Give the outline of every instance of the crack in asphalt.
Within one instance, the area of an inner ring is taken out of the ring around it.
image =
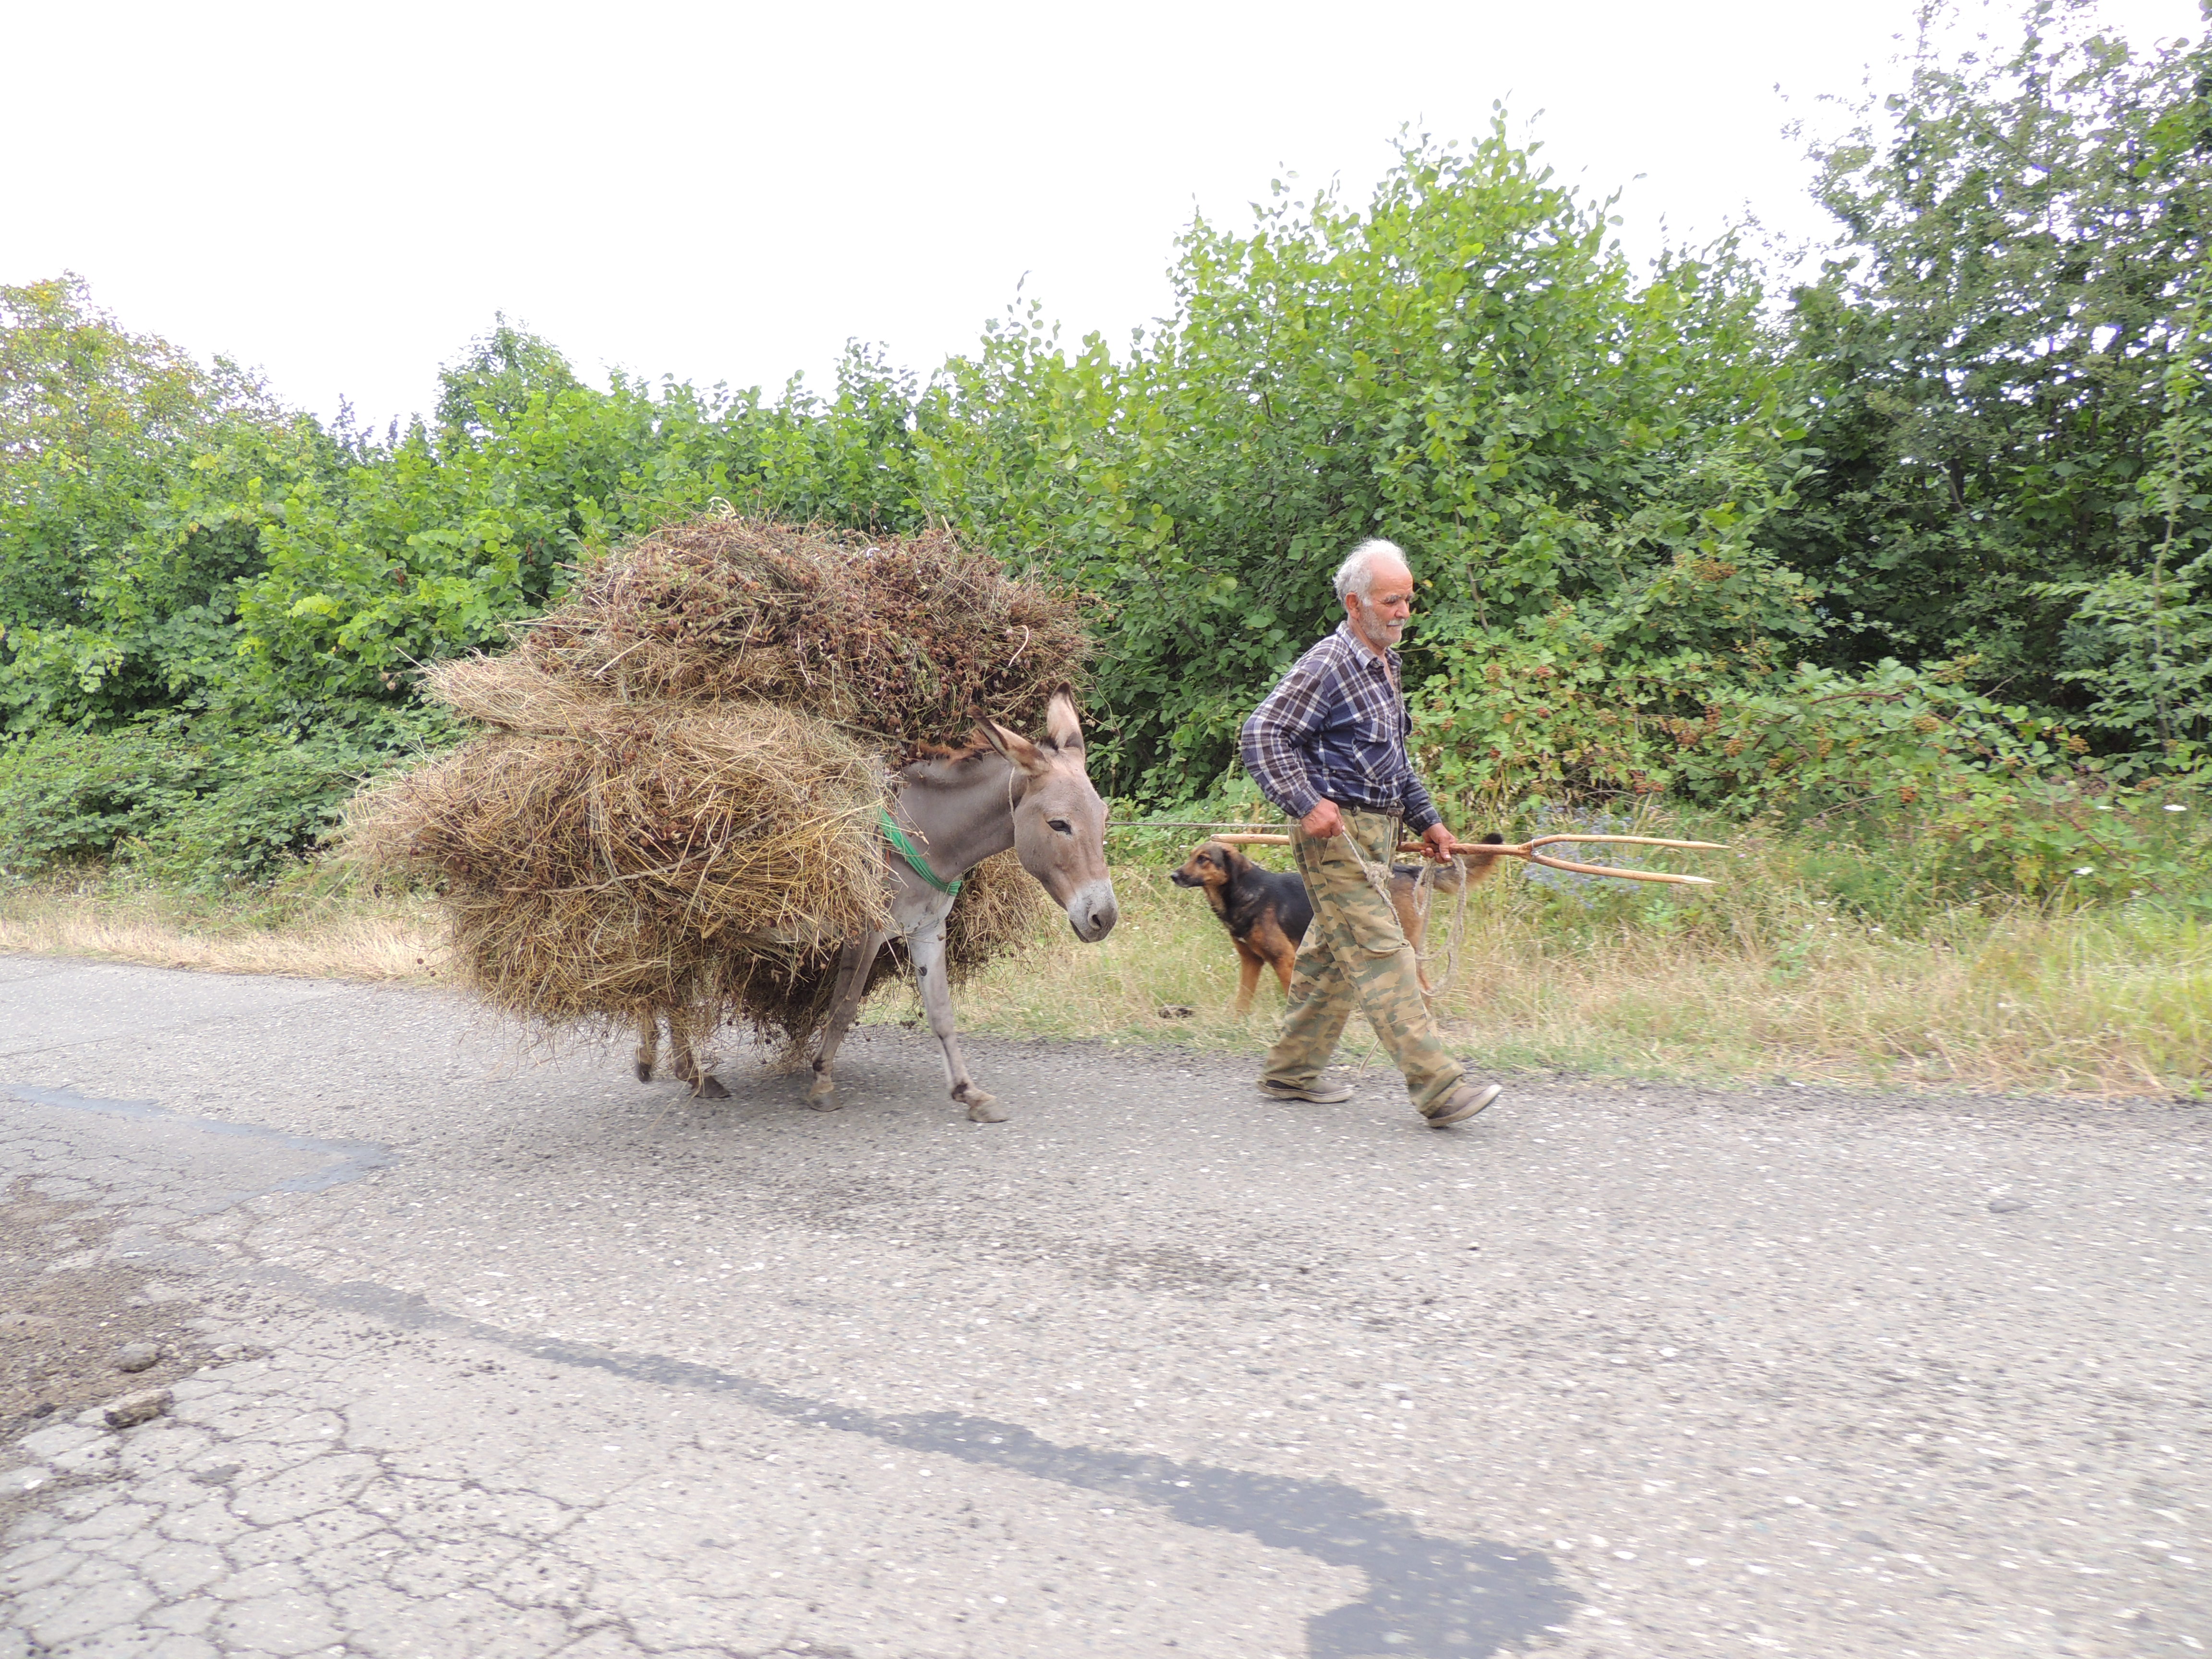
[[[1307,1620],[1310,1659],[1362,1659],[1384,1653],[1471,1659],[1521,1645],[1564,1625],[1583,1604],[1541,1553],[1433,1536],[1356,1487],[1331,1480],[1269,1474],[1049,1441],[1018,1425],[955,1413],[878,1413],[819,1401],[708,1364],[514,1332],[441,1310],[422,1296],[362,1280],[330,1284],[295,1270],[263,1263],[242,1275],[268,1288],[398,1327],[495,1346],[517,1354],[665,1387],[719,1394],[795,1424],[851,1434],[1146,1505],[1187,1526],[1233,1533],[1366,1574],[1368,1595]],[[270,1193],[322,1193],[398,1163],[398,1155],[379,1145],[288,1135],[267,1127],[182,1116],[149,1101],[116,1101],[9,1084],[3,1092],[27,1103],[181,1126],[209,1133],[252,1138],[333,1160],[321,1169],[201,1206],[194,1213],[211,1213]]]
[[[1307,1621],[1310,1659],[1361,1659],[1387,1652],[1473,1657],[1517,1646],[1575,1614],[1583,1599],[1560,1582],[1547,1557],[1481,1540],[1470,1543],[1432,1536],[1357,1488],[1334,1481],[1273,1475],[1048,1441],[1017,1425],[954,1413],[878,1413],[821,1401],[704,1364],[515,1333],[440,1310],[420,1295],[359,1280],[328,1285],[289,1269],[264,1268],[264,1281],[335,1308],[402,1327],[497,1346],[520,1355],[665,1386],[723,1395],[787,1420],[874,1439],[1143,1504],[1193,1527],[1246,1534],[1265,1546],[1303,1553],[1330,1565],[1356,1566],[1368,1575],[1369,1595]]]
[[[259,1188],[234,1192],[207,1201],[189,1213],[214,1214],[258,1197],[277,1193],[316,1194],[397,1164],[398,1155],[375,1143],[325,1139],[287,1134],[264,1127],[181,1115],[149,1101],[104,1099],[82,1096],[71,1091],[6,1085],[5,1094],[28,1103],[143,1120],[158,1120],[212,1134],[263,1140],[292,1151],[326,1155],[336,1160],[325,1168]]]

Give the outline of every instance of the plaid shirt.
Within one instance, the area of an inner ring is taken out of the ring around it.
[[[1387,663],[1359,641],[1347,620],[1303,655],[1244,724],[1240,741],[1241,763],[1267,799],[1294,819],[1302,818],[1325,798],[1344,810],[1403,814],[1408,830],[1417,834],[1441,821],[1428,793],[1413,772],[1406,744],[1412,726],[1400,688],[1401,664],[1397,653],[1389,653]]]

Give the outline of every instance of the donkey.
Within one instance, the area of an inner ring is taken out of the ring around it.
[[[981,722],[967,748],[914,762],[894,775],[889,811],[893,827],[914,851],[900,851],[887,835],[884,853],[894,930],[866,933],[841,945],[830,1006],[812,1069],[808,1103],[818,1110],[837,1109],[833,1069],[836,1052],[857,1016],[877,955],[894,938],[903,939],[932,1031],[941,1045],[950,1095],[977,1122],[1003,1121],[1008,1114],[971,1079],[960,1048],[945,966],[944,927],[962,877],[986,858],[1012,847],[1025,868],[1062,908],[1078,939],[1097,944],[1114,928],[1119,914],[1103,850],[1105,807],[1088,776],[1079,720],[1071,698],[1063,691],[1048,702],[1045,738],[1032,741],[993,721]],[[695,1058],[689,1032],[672,1017],[669,1024],[676,1070],[702,1097],[720,1097],[727,1091]],[[658,1051],[657,1024],[649,1013],[640,1020],[639,1075],[649,1079]]]

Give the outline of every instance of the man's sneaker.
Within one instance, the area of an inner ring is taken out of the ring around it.
[[[1423,1115],[1431,1127],[1440,1128],[1463,1121],[1480,1113],[1495,1101],[1502,1091],[1502,1085],[1495,1084],[1480,1086],[1463,1081],[1453,1087],[1444,1097],[1424,1110]]]
[[[1318,1103],[1338,1103],[1352,1098],[1352,1091],[1346,1085],[1319,1079],[1303,1085],[1262,1079],[1259,1085],[1261,1092],[1271,1098]]]

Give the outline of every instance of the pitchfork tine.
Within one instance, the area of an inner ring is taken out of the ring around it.
[[[1535,849],[1562,842],[1638,845],[1699,850],[1728,850],[1723,844],[1662,838],[1620,836],[1555,834],[1518,844],[1455,842],[1451,850],[1455,854],[1516,857],[1543,866],[1571,872],[1667,884],[1717,885],[1712,878],[1692,875],[1638,871],[1616,866],[1597,866],[1549,857]],[[1419,851],[1420,843],[1411,843],[1401,851]]]
[[[1625,844],[1697,850],[1729,850],[1726,844],[1663,838],[1623,836],[1554,834],[1519,844],[1453,842],[1450,851],[1455,855],[1486,858],[1511,857],[1565,872],[1616,878],[1672,884],[1716,885],[1714,879],[1694,875],[1638,871],[1615,866],[1598,866],[1548,857],[1535,849],[1559,842]],[[1237,845],[1288,845],[1291,838],[1285,833],[1227,833],[1214,837],[1224,843]],[[1414,854],[1424,851],[1424,843],[1412,842],[1401,845],[1400,853]]]
[[[1524,845],[1531,848],[1561,842],[1613,843],[1705,850],[1728,850],[1725,844],[1691,841],[1628,836],[1555,834],[1535,838]]]

